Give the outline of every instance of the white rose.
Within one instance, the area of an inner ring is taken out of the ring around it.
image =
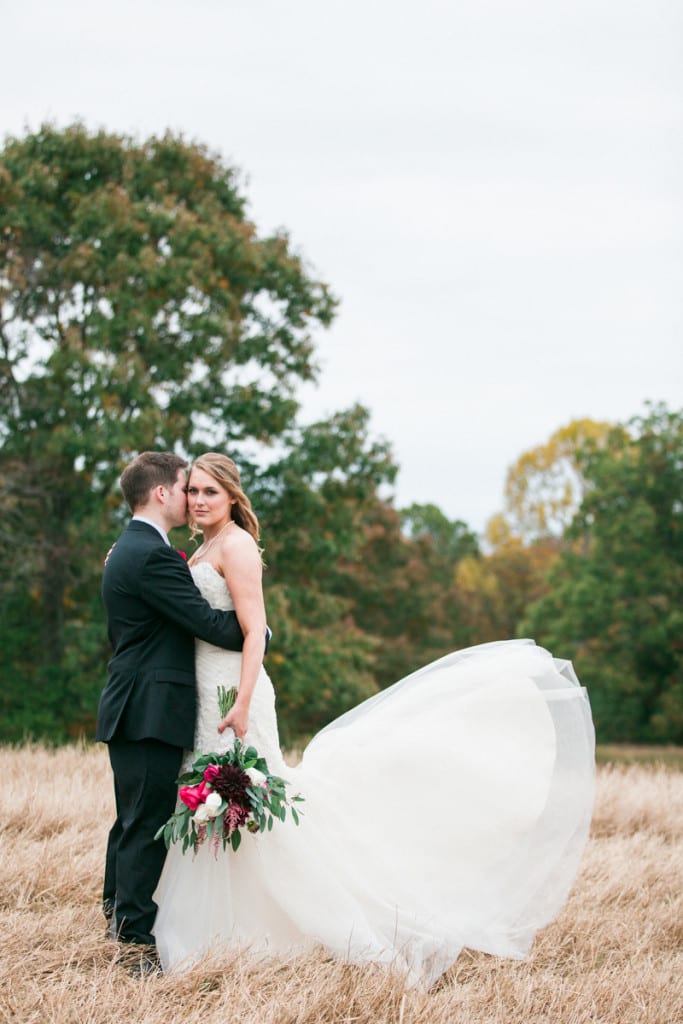
[[[207,797],[204,806],[208,817],[213,818],[217,816],[220,807],[222,803],[222,798],[217,792],[211,792]]]
[[[204,825],[208,822],[210,815],[205,803],[200,803],[194,814],[194,820],[196,825]]]
[[[246,773],[253,785],[258,786],[263,785],[266,781],[266,775],[258,769],[252,767],[247,769],[246,768]]]

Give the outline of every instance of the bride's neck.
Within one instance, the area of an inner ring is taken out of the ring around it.
[[[221,532],[225,530],[232,520],[228,518],[221,523],[214,525],[209,528],[202,530],[202,537],[204,544],[214,540]]]
[[[228,519],[208,537],[203,532],[203,541],[199,548],[195,553],[195,559],[203,559],[207,557],[209,551],[212,547],[213,543],[224,533],[229,526],[233,525],[233,519]]]

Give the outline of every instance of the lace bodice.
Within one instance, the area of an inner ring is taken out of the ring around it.
[[[199,562],[190,568],[191,573],[196,584],[202,594],[212,607],[227,610],[234,610],[233,600],[224,578],[209,561]]]

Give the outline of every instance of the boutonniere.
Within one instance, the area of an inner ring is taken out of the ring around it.
[[[187,555],[184,550],[176,549],[178,554],[180,555],[183,560],[187,561]]]

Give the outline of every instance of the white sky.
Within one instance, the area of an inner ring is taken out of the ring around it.
[[[641,412],[647,399],[683,408],[683,5],[665,0],[462,0],[343,0],[118,0],[118,4],[0,0],[0,130],[4,138],[50,120],[62,127],[79,117],[89,126],[144,137],[171,129],[206,144],[242,170],[252,218],[263,232],[284,225],[296,247],[342,300],[336,324],[317,339],[323,370],[318,387],[302,390],[305,418],[323,416],[359,400],[372,410],[372,430],[391,440],[400,467],[396,503],[433,502],[479,531],[500,507],[506,467],[573,417],[621,420]]]

